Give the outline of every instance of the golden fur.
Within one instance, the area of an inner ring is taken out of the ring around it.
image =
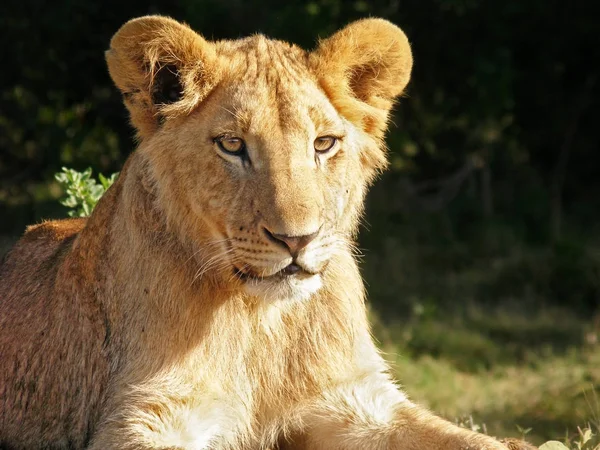
[[[412,59],[406,36],[393,24],[376,18],[354,22],[310,52],[259,35],[236,41],[208,42],[186,26],[164,17],[151,16],[129,21],[114,36],[106,56],[111,76],[122,93],[141,143],[89,219],[53,221],[30,227],[0,269],[0,447],[60,449],[264,449],[268,448],[441,450],[506,449],[497,440],[456,427],[410,402],[391,380],[371,338],[365,314],[363,286],[351,248],[367,186],[386,163],[382,140],[390,107],[409,81]],[[221,136],[243,138],[248,146],[245,158],[223,152],[214,139]],[[339,138],[328,154],[316,154],[312,142],[324,135]],[[310,235],[312,240],[296,253],[277,235],[293,240]],[[304,269],[295,275],[283,275],[293,264]]]

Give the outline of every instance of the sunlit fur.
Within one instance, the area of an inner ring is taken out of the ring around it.
[[[0,270],[0,447],[16,448],[165,449],[264,449],[268,448],[442,450],[506,448],[499,442],[452,425],[410,402],[391,380],[371,338],[365,312],[363,287],[352,247],[367,187],[386,162],[382,141],[390,106],[408,82],[412,60],[407,38],[396,26],[373,18],[353,23],[311,52],[258,35],[235,41],[208,42],[184,25],[163,17],[146,17],[126,23],[115,36],[106,55],[111,76],[123,94],[141,143],[88,220],[49,221],[29,228]],[[287,249],[268,238],[264,230],[295,237],[318,231],[318,235],[297,257],[305,271],[287,279],[277,273],[293,261]],[[181,85],[181,96],[170,104],[155,104],[153,94],[165,65],[171,66]],[[222,152],[213,139],[224,134],[246,140],[250,162]],[[327,155],[315,155],[313,141],[324,134],[339,137],[338,147]]]

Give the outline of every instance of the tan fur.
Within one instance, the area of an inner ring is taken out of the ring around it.
[[[49,448],[131,449],[264,449],[268,448],[442,450],[507,448],[493,439],[454,426],[410,402],[394,384],[370,336],[365,312],[363,285],[351,250],[366,188],[385,163],[382,139],[391,105],[408,83],[412,61],[407,39],[397,27],[378,18],[356,22],[322,43],[312,53],[259,35],[236,41],[208,42],[187,27],[167,18],[152,16],[129,21],[114,36],[106,56],[110,72],[124,99],[140,138],[139,147],[89,219],[46,222],[29,228],[0,269],[0,444],[14,449]],[[301,236],[318,233],[294,260],[306,270],[289,278],[278,272],[293,261],[289,251],[269,237],[265,229],[274,234]],[[246,140],[250,161],[222,153],[212,139],[225,133]],[[341,138],[331,154],[315,155],[313,141],[324,134]],[[178,89],[167,94],[160,90],[175,78]]]

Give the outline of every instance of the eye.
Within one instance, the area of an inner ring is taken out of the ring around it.
[[[331,151],[336,145],[338,141],[338,138],[331,136],[322,136],[315,139],[314,143],[314,147],[316,152],[321,154],[325,154]]]
[[[246,146],[245,142],[241,138],[233,137],[222,136],[214,139],[215,144],[216,143],[220,150],[227,154],[238,156],[245,154]]]

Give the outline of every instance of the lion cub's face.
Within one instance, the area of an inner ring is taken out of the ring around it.
[[[305,297],[321,287],[321,274],[334,252],[343,248],[343,242],[349,230],[348,218],[355,216],[364,182],[358,156],[356,128],[342,118],[319,87],[315,78],[307,69],[302,53],[284,44],[255,36],[239,44],[244,49],[232,51],[225,64],[227,71],[220,86],[188,117],[169,134],[178,156],[176,164],[184,166],[185,176],[177,175],[187,186],[181,190],[198,217],[210,225],[212,241],[221,243],[215,248],[230,265],[225,268],[251,292],[257,294],[276,293],[289,297]]]
[[[366,185],[385,160],[379,144],[391,100],[402,90],[409,76],[403,72],[394,74],[405,79],[389,83],[402,86],[391,89],[381,85],[379,70],[390,70],[378,55],[366,62],[361,62],[362,54],[354,55],[358,61],[332,59],[331,53],[341,52],[346,59],[358,49],[340,32],[311,54],[285,43],[256,36],[244,40],[209,43],[185,27],[169,19],[149,17],[127,23],[113,39],[107,57],[113,78],[125,94],[126,102],[143,140],[140,151],[147,155],[149,173],[158,192],[160,208],[197,243],[203,271],[214,270],[253,295],[270,299],[304,299],[321,287],[324,270],[335,270],[335,253],[348,251],[347,240],[355,230]],[[359,22],[349,37],[355,41],[357,32],[370,23],[370,33],[383,30],[386,52],[399,42],[406,53],[405,36],[390,23],[378,20]],[[148,60],[146,66],[136,68],[136,51]],[[136,86],[136,77],[150,85],[147,91]],[[162,48],[151,47],[162,38]],[[408,63],[402,58],[404,72]]]

